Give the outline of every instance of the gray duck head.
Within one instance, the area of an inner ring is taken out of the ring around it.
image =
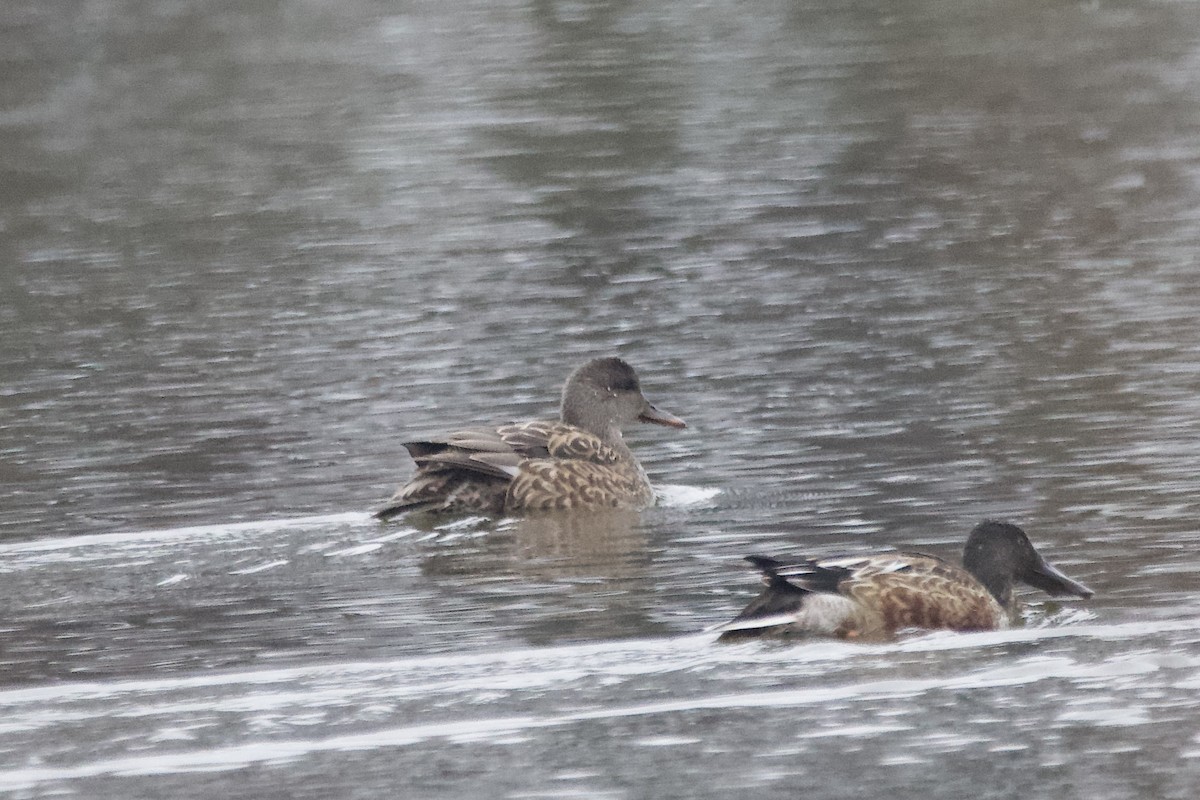
[[[569,377],[563,389],[561,409],[561,421],[589,431],[607,440],[619,439],[622,428],[636,421],[663,425],[675,428],[685,428],[686,424],[683,420],[657,408],[647,400],[642,393],[636,371],[626,362],[614,356],[592,360],[577,368]]]

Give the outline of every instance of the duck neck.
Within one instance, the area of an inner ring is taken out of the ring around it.
[[[973,551],[969,548],[964,557],[964,566],[989,592],[1003,608],[1011,608],[1013,600],[1013,580],[1010,574],[992,567],[989,561],[973,558]]]
[[[561,412],[561,418],[563,422],[593,434],[600,438],[606,445],[616,452],[623,458],[632,459],[632,452],[625,443],[621,429],[614,421],[595,415],[590,415],[586,413],[587,406],[564,403]]]
[[[999,576],[994,576],[989,580],[981,579],[983,584],[1003,608],[1011,608],[1013,603],[1013,584],[1012,580],[1007,580]]]
[[[595,434],[610,447],[623,455],[630,455],[631,452],[625,442],[621,428],[612,422],[608,421],[593,426],[577,425]]]
[[[580,397],[564,395],[560,413],[561,420],[570,425],[585,430],[598,436],[607,443],[614,445],[621,442],[622,437],[620,429],[613,421],[604,414],[596,413],[592,403],[582,402]]]
[[[631,451],[625,442],[622,431],[615,425],[611,425],[605,434],[601,434],[601,438],[614,450],[624,458],[630,460],[635,460]]]

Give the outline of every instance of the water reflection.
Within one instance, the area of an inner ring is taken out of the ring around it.
[[[560,233],[552,254],[561,263],[550,282],[576,286],[603,283],[615,276],[650,266],[636,244],[657,238],[656,228],[666,223],[651,175],[670,170],[681,162],[678,141],[683,89],[663,49],[662,32],[653,24],[639,31],[627,25],[633,7],[627,2],[558,3],[540,0],[532,4],[533,52],[529,54],[520,88],[507,88],[491,99],[514,120],[481,130],[483,164],[537,197],[537,212]]]
[[[646,544],[645,533],[640,526],[640,513],[626,511],[613,511],[594,514],[549,514],[529,516],[516,520],[510,528],[516,552],[521,560],[528,563],[531,577],[536,575],[537,565],[553,563],[552,576],[575,576],[594,575],[598,572],[617,579],[632,577],[633,562],[643,560]]]
[[[540,514],[511,519],[465,547],[460,540],[440,546],[421,560],[421,573],[455,594],[460,602],[483,609],[490,623],[518,633],[528,642],[536,644],[604,638],[627,638],[665,632],[661,626],[650,621],[653,611],[651,557],[644,527],[638,512],[616,511],[590,514]]]

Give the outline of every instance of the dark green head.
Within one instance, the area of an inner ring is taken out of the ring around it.
[[[1015,582],[1021,582],[1043,591],[1052,596],[1071,595],[1088,598],[1095,594],[1089,587],[1070,578],[1043,558],[1035,549],[1022,529],[1011,523],[988,520],[978,525],[970,534],[964,549],[963,564],[993,595],[1006,608],[1012,604],[1012,589]]]

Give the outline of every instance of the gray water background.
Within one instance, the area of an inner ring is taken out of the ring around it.
[[[22,797],[875,797],[1189,798],[1200,782],[1200,640],[1197,467],[1200,462],[1200,13],[1192,2],[401,2],[13,2],[0,6],[0,792]],[[914,547],[953,556],[974,522],[990,515],[1020,522],[1047,556],[1098,591],[1091,602],[1034,603],[1026,627],[996,634],[923,635],[876,647],[834,642],[718,647],[703,629],[730,618],[757,589],[741,555]],[[412,469],[400,441],[449,426],[553,414],[562,378],[583,359],[616,353],[635,364],[653,401],[688,420],[689,430],[639,429],[629,435],[664,498],[655,510],[590,518],[376,523],[366,516]]]

